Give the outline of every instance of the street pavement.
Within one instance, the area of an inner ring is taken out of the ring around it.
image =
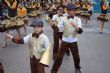
[[[110,73],[110,55],[110,21],[105,24],[104,32],[101,35],[99,32],[99,23],[96,19],[96,18],[98,15],[99,14],[94,14],[91,18],[87,25],[83,24],[84,31],[83,34],[79,35],[78,36],[78,40],[79,50],[81,61],[81,67],[82,73]],[[1,48],[3,37],[1,33],[0,34],[0,63],[1,61],[4,67],[5,73],[31,73],[30,70],[30,60],[29,53],[28,44],[23,44],[23,45],[12,43],[11,40],[9,40],[8,47],[4,48]],[[74,63],[72,57],[73,56],[64,56],[63,62],[58,73],[75,73],[74,70]],[[52,32],[52,30],[50,26],[46,23],[44,27],[44,32],[49,38],[52,43],[53,43]],[[50,73],[51,67],[52,69],[53,62],[52,60],[50,67],[45,68],[46,72],[46,73]],[[10,34],[14,35],[18,35],[16,33],[16,31],[11,31]],[[28,33],[32,31],[32,28],[28,26]],[[24,31],[22,28],[21,30],[21,31],[23,35],[21,36],[26,36],[24,35]],[[32,21],[31,19],[30,21]],[[110,14],[109,15],[110,17]]]

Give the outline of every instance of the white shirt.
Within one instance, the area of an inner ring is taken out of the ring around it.
[[[44,45],[45,49],[47,48],[49,44],[49,40],[47,36],[44,36],[44,43],[45,41]],[[29,43],[29,40],[31,35],[28,35],[23,38],[24,42],[25,43]],[[39,35],[39,37],[40,37],[40,36]]]
[[[53,14],[52,21],[57,21],[59,25],[60,21],[61,22],[63,17],[67,15],[63,14],[64,15],[59,17],[58,13],[57,15],[56,13],[54,16]],[[60,29],[59,32],[61,32]]]
[[[62,40],[66,42],[71,43],[76,42],[78,40],[77,37],[73,38],[72,36],[66,37],[63,36]],[[62,20],[58,25],[59,30],[63,32],[64,26],[64,20],[62,18]],[[77,19],[76,23],[77,27],[82,28],[82,23],[80,18],[78,17],[76,17]]]
[[[58,14],[54,14],[56,15],[53,15],[52,20],[55,21],[55,19],[58,23],[62,20],[63,16],[58,17],[60,16]]]

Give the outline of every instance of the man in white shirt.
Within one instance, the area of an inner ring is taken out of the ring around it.
[[[59,50],[59,38],[61,41],[63,32],[61,31],[55,31],[57,30],[53,27],[52,26],[53,30],[53,37],[54,41],[53,50],[53,59],[56,59],[57,54]],[[59,23],[60,23],[62,19],[65,15],[64,16],[64,11],[63,6],[58,6],[57,9],[57,14],[53,15],[52,20],[52,21],[56,27]],[[66,54],[69,55],[70,55],[69,50],[67,50]]]
[[[45,54],[46,49],[50,49],[50,43],[48,38],[45,34],[44,36],[43,29],[43,25],[44,25],[43,21],[39,20],[34,20],[36,21],[33,21],[31,25],[34,29],[33,33],[31,33],[23,38],[21,38],[13,37],[12,35],[8,34],[5,35],[6,37],[12,39],[12,41],[16,43],[23,44],[28,43],[29,45],[30,58],[31,72],[32,73],[45,73],[44,66],[46,65],[42,64],[41,64],[40,60],[42,59],[44,52]]]
[[[57,73],[59,69],[61,64],[62,64],[63,57],[67,49],[70,49],[71,52],[73,57],[74,63],[73,63],[75,66],[75,72],[77,73],[81,73],[80,68],[81,70],[80,64],[80,60],[78,48],[77,41],[78,41],[77,37],[77,33],[81,34],[83,30],[82,31],[82,26],[81,19],[79,17],[75,16],[75,12],[76,8],[75,5],[71,4],[68,4],[67,7],[68,12],[68,16],[63,18],[60,23],[59,23],[57,27],[53,24],[50,25],[54,27],[59,31],[62,31],[63,33],[62,41],[60,47],[57,58],[56,59],[54,63],[52,68],[51,73]]]

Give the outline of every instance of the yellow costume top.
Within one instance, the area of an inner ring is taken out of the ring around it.
[[[27,15],[27,9],[24,7],[20,8],[17,8],[17,13],[18,17],[23,17]]]

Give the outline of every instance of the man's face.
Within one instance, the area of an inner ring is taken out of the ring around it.
[[[58,10],[58,14],[61,15],[64,13],[64,9],[61,7],[59,7]]]
[[[75,10],[69,10],[68,13],[70,16],[74,16],[75,14]]]
[[[39,33],[44,29],[40,26],[34,26],[34,31],[35,33]]]

